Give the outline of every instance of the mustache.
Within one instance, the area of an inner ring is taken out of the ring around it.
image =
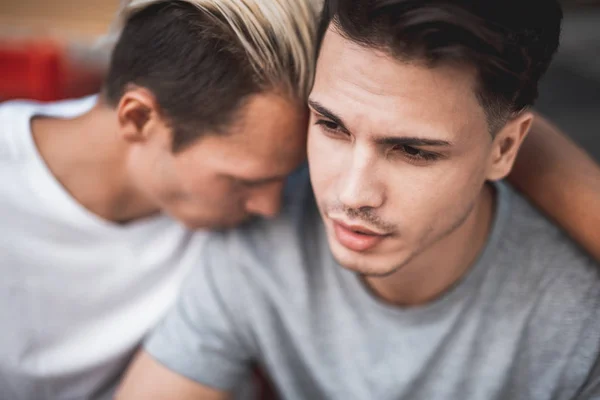
[[[386,222],[377,215],[372,208],[368,207],[356,208],[351,208],[338,203],[337,204],[327,205],[323,208],[328,216],[344,214],[349,220],[356,221],[361,221],[365,223],[370,227],[385,232],[392,232],[396,230],[396,226]]]

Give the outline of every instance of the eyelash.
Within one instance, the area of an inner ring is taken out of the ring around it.
[[[402,153],[402,156],[414,162],[429,162],[438,160],[441,157],[437,154],[433,153],[424,151],[411,146],[403,145],[397,145],[393,146],[391,150],[396,153]],[[316,120],[315,125],[321,126],[321,128],[330,133],[348,135],[347,133],[342,131],[338,128],[333,128],[327,125],[333,125],[338,126],[334,122],[326,120]],[[415,155],[409,153],[410,150],[416,151],[419,153]]]
[[[334,125],[337,127],[338,125],[332,121],[324,120],[321,119],[316,121],[315,124],[320,126],[327,131],[332,132],[338,133],[342,132],[338,129],[329,127],[328,125]]]

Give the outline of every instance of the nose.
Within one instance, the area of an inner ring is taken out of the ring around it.
[[[380,182],[377,169],[376,156],[369,154],[371,150],[356,146],[354,150],[349,164],[343,173],[340,182],[338,197],[339,201],[348,208],[357,210],[363,208],[377,208],[383,205],[385,201],[385,192]]]
[[[274,217],[280,212],[282,198],[283,182],[270,183],[268,186],[254,189],[252,193],[248,197],[245,204],[246,211],[252,214],[270,218]]]

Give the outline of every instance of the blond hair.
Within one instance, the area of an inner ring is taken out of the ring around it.
[[[316,40],[321,0],[170,0],[188,3],[195,6],[209,17],[222,24],[233,33],[243,48],[250,64],[260,82],[264,82],[278,88],[282,87],[297,96],[306,99],[313,83],[316,52]],[[130,16],[154,4],[165,2],[165,0],[121,0],[121,7],[112,28],[113,38],[116,38]]]

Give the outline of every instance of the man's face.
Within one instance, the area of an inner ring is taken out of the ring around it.
[[[143,144],[131,150],[129,161],[129,171],[138,189],[164,212],[191,228],[222,228],[237,225],[253,215],[272,216],[279,211],[281,193],[286,176],[304,161],[306,152],[306,108],[276,94],[262,94],[253,97],[244,107],[239,119],[226,135],[206,135],[180,152],[173,153],[171,149],[171,130],[158,123],[157,133]]]
[[[403,63],[382,52],[366,48],[347,40],[330,28],[325,38],[317,67],[316,81],[309,102],[311,113],[309,125],[308,151],[311,179],[320,211],[324,220],[332,253],[341,265],[367,275],[384,276],[395,271],[459,228],[469,215],[480,195],[485,181],[489,178],[491,163],[496,147],[489,133],[485,114],[475,95],[475,74],[470,69],[448,66],[429,68],[417,63]]]

